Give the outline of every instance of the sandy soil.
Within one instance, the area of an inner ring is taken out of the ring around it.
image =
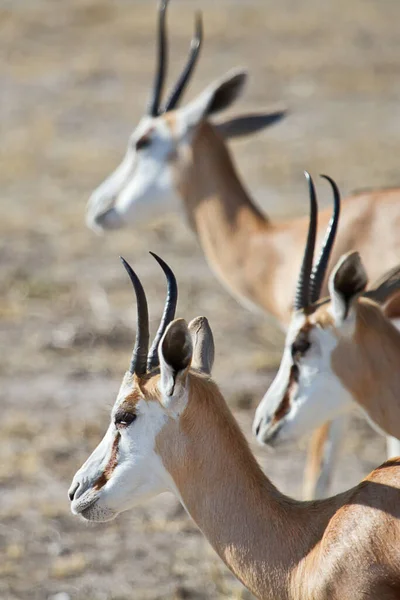
[[[221,563],[171,495],[165,495],[107,525],[84,526],[70,514],[66,492],[73,473],[100,439],[108,421],[108,412],[129,359],[134,333],[133,296],[117,257],[121,253],[134,263],[148,292],[154,324],[160,313],[164,296],[164,279],[146,251],[155,250],[173,266],[180,283],[179,315],[189,318],[206,313],[213,327],[217,346],[215,375],[249,438],[251,418],[279,360],[282,337],[272,320],[250,314],[227,295],[210,272],[192,235],[179,219],[99,238],[84,227],[84,208],[90,192],[121,159],[130,131],[142,114],[152,77],[155,1],[72,0],[63,3],[46,0],[4,0],[0,4],[1,89],[0,350],[0,597],[6,600],[67,599],[114,600],[251,598]],[[398,157],[400,130],[400,38],[398,34],[400,4],[394,0],[293,1],[173,0],[170,13],[172,75],[177,73],[187,47],[195,8],[204,12],[206,43],[190,96],[233,66],[248,65],[253,75],[247,93],[235,111],[286,104],[291,116],[268,132],[232,146],[239,169],[261,206],[273,216],[305,212],[307,199],[301,170],[330,173],[344,189],[399,184]],[[354,418],[334,487],[337,491],[352,484],[384,459],[384,442],[362,421]],[[264,469],[285,492],[300,496],[305,443],[278,453],[255,449]],[[321,197],[328,201],[328,191],[321,187]]]

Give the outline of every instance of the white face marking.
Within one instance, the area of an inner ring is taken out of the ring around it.
[[[69,491],[75,494],[70,508],[74,514],[79,514],[88,520],[101,521],[109,520],[138,503],[164,491],[170,490],[174,491],[172,480],[155,449],[155,441],[158,434],[168,421],[168,417],[160,403],[156,401],[139,400],[136,405],[137,418],[127,427],[117,429],[114,423],[114,414],[123,401],[132,391],[132,374],[126,373],[113,409],[110,425],[105,436],[93,453],[76,474]],[[108,481],[97,491],[93,487],[112,457],[112,446],[119,434],[116,464]]]
[[[305,316],[301,314],[294,314],[287,336],[280,368],[274,380],[257,409],[253,427],[254,432],[260,442],[274,445],[280,442],[292,441],[310,432],[320,425],[346,411],[350,408],[352,401],[351,395],[343,386],[331,368],[331,355],[337,344],[337,339],[331,330],[315,326],[307,333],[310,346],[300,358],[293,359],[292,352],[293,343],[305,322]],[[293,367],[297,370],[294,384],[290,385]],[[286,409],[279,411],[285,397]]]
[[[180,204],[174,182],[172,164],[180,143],[188,140],[189,133],[183,121],[182,109],[174,112],[176,124],[173,132],[163,115],[154,118],[144,117],[132,135],[123,161],[117,168],[92,194],[88,203],[86,220],[89,227],[98,231],[106,229],[119,228],[127,224],[140,226],[162,215],[179,212]],[[137,149],[136,144],[144,135],[149,138],[146,146]]]

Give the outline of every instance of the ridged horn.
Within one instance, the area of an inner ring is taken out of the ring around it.
[[[315,244],[317,227],[317,217],[318,209],[314,184],[310,174],[306,170],[304,174],[308,183],[309,188],[310,208],[309,226],[307,240],[295,295],[294,308],[296,311],[309,305],[309,299],[310,277],[312,269]]]
[[[157,64],[151,99],[150,99],[148,111],[149,115],[155,117],[160,114],[159,110],[161,98],[165,80],[167,67],[167,46],[166,23],[166,13],[169,0],[161,0],[159,7],[158,18],[158,33]]]
[[[166,112],[176,108],[183,95],[183,94],[196,66],[200,53],[203,37],[203,33],[202,18],[200,13],[197,13],[195,20],[195,33],[191,41],[189,56],[185,66],[177,82],[165,104],[164,111]]]
[[[122,256],[120,258],[131,280],[135,293],[137,301],[137,329],[135,345],[133,351],[129,371],[133,374],[140,376],[146,374],[146,367],[149,343],[149,323],[147,299],[142,285],[138,277],[129,264]]]
[[[177,304],[178,294],[178,289],[175,276],[171,268],[158,256],[155,253],[151,252],[150,253],[160,265],[167,279],[167,294],[163,313],[159,327],[149,352],[147,360],[147,369],[150,370],[159,365],[158,352],[158,346],[167,327],[174,318]]]
[[[332,216],[328,226],[319,257],[316,264],[311,273],[310,290],[310,302],[313,303],[319,299],[322,287],[336,235],[340,213],[340,193],[336,183],[333,179],[326,175],[319,175],[328,181],[332,187],[333,191],[334,208]]]

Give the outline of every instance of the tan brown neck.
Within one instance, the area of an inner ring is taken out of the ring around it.
[[[300,503],[282,495],[263,474],[251,452],[243,435],[233,418],[216,386],[197,377],[191,376],[190,393],[199,399],[195,402],[190,402],[178,424],[172,424],[170,429],[160,435],[157,441],[157,450],[173,479],[185,508],[222,559],[232,571],[257,597],[264,598],[284,599],[298,597],[290,592],[291,581],[295,569],[316,545],[341,500],[322,501],[309,512],[309,503]]]
[[[235,296],[244,301],[266,309],[277,316],[275,301],[268,293],[268,285],[274,276],[275,254],[273,239],[268,244],[269,234],[272,229],[267,219],[252,202],[240,181],[225,143],[211,123],[203,122],[199,127],[191,144],[182,151],[181,161],[176,170],[179,191],[183,199],[190,225],[197,235],[208,262],[216,274]],[[257,247],[261,237],[262,246]],[[256,269],[261,271],[257,277]]]
[[[353,339],[340,341],[332,356],[332,365],[335,372],[360,406],[365,410],[375,424],[379,426],[383,431],[395,437],[400,438],[400,333],[383,314],[380,308],[368,300],[364,299],[358,301],[356,327]]]

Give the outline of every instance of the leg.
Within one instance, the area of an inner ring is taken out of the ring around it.
[[[313,435],[309,446],[304,476],[303,489],[303,497],[307,500],[322,498],[327,496],[332,477],[333,470],[338,458],[340,449],[340,444],[344,433],[347,420],[347,416],[343,415],[336,418],[332,421],[326,423],[315,431]]]

